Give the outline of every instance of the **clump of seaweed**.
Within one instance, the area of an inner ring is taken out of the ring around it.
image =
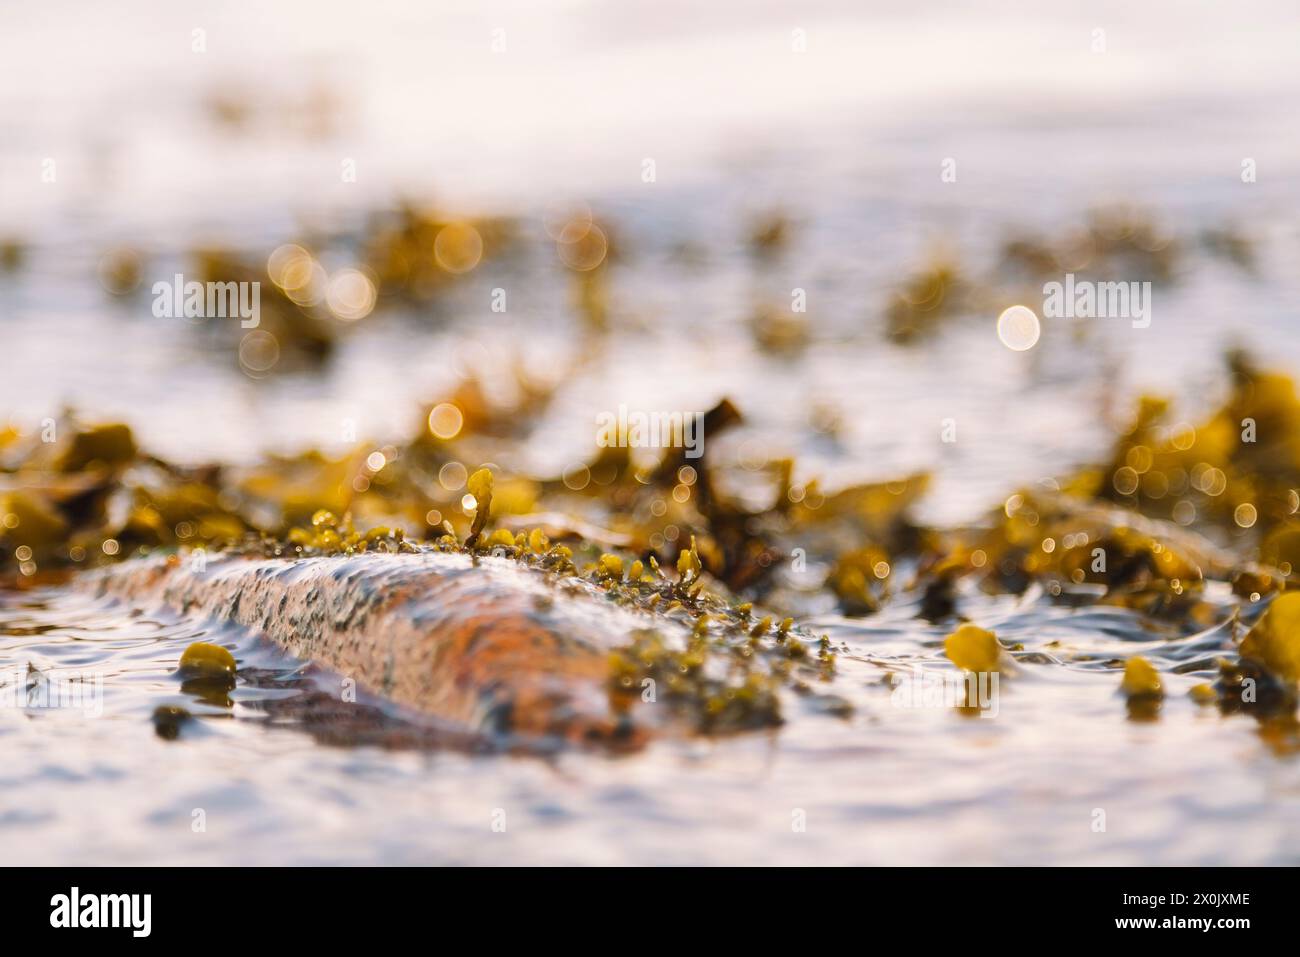
[[[307,236],[260,254],[211,247],[192,250],[189,277],[206,288],[202,303],[184,293],[181,313],[214,338],[233,338],[242,370],[254,379],[278,372],[312,368],[329,359],[350,329],[386,303],[428,304],[483,263],[503,253],[514,241],[517,230],[514,220],[500,217],[456,217],[415,203],[401,202],[393,210],[374,213],[362,225],[336,234]],[[106,251],[99,264],[99,281],[113,296],[127,296],[141,284],[142,256],[127,246]],[[214,316],[235,315],[231,306],[207,301],[216,288],[226,298],[231,291],[254,288],[258,290],[257,317],[240,314],[238,323],[204,322]]]
[[[738,469],[710,454],[689,459],[682,447],[666,448],[654,463],[633,456],[625,443],[610,443],[576,473],[547,478],[464,464],[491,461],[527,428],[527,414],[492,404],[472,379],[426,410],[409,441],[378,446],[361,443],[338,457],[311,450],[243,467],[180,467],[148,454],[122,423],[83,424],[70,414],[41,434],[0,431],[0,567],[20,584],[158,549],[242,549],[282,557],[433,550],[506,558],[602,593],[616,604],[680,621],[694,637],[683,647],[641,635],[616,656],[614,696],[630,692],[624,678],[650,679],[702,726],[718,730],[776,721],[777,689],[806,690],[835,671],[829,648],[752,611],[752,600],[783,615],[804,596],[831,595],[842,613],[869,616],[907,592],[919,598],[918,614],[935,621],[959,615],[963,581],[1000,595],[1039,586],[1061,602],[1116,604],[1194,631],[1224,620],[1226,591],[1210,583],[1230,583],[1237,597],[1253,603],[1287,590],[1299,559],[1300,403],[1290,378],[1258,370],[1243,354],[1231,355],[1231,390],[1220,408],[1195,426],[1172,421],[1167,402],[1146,398],[1105,461],[1046,486],[1015,492],[979,526],[946,531],[921,526],[909,509],[927,486],[925,476],[823,492],[818,480],[796,481],[795,463],[783,458]],[[1219,688],[1254,682],[1282,702],[1293,682],[1266,625],[1243,642],[1241,661],[1225,667]],[[725,399],[702,417],[711,438],[740,423],[739,411]],[[802,576],[780,558],[794,554],[817,572]],[[543,388],[518,389],[523,405],[545,401]]]
[[[988,673],[1000,671],[1003,654],[1003,650],[994,633],[969,623],[964,623],[946,638],[944,644],[945,655],[958,667],[966,671],[977,673]]]
[[[775,356],[793,357],[803,353],[811,342],[812,330],[806,315],[769,305],[757,307],[750,320],[750,329],[756,343],[762,351]]]
[[[761,260],[768,260],[780,254],[788,246],[793,230],[792,225],[786,214],[779,210],[771,210],[754,218],[748,226],[748,245],[753,255]]]
[[[890,339],[901,344],[910,344],[931,332],[934,327],[946,320],[960,314],[968,307],[970,289],[956,265],[950,259],[940,258],[907,277],[891,296],[885,313],[887,333]]]
[[[38,570],[117,560],[145,547],[224,542],[242,536],[249,528],[223,484],[220,468],[181,468],[141,452],[129,427],[115,423],[84,425],[67,416],[62,422],[48,422],[39,433],[24,435],[11,430],[0,435],[0,564],[18,570],[20,579],[35,577]]]
[[[952,320],[967,315],[985,314],[994,302],[1007,302],[1007,285],[1024,292],[1047,281],[1061,281],[1067,273],[1084,282],[1151,281],[1157,284],[1175,283],[1193,244],[1249,270],[1253,263],[1250,243],[1240,232],[1227,227],[1206,230],[1198,237],[1178,236],[1163,226],[1147,212],[1135,206],[1121,204],[1094,209],[1079,226],[1046,237],[1029,231],[1012,232],[1003,242],[992,268],[981,273],[961,267],[952,255],[937,255],[903,278],[890,295],[885,309],[886,335],[897,344],[908,345],[922,341]],[[1087,327],[1075,326],[1081,336]]]
[[[1230,560],[1197,536],[1174,525],[1153,521],[1119,508],[1093,503],[1056,492],[1024,492],[1011,495],[986,528],[958,534],[959,544],[931,570],[936,574],[970,575],[990,593],[1022,593],[1033,582],[1046,583],[1053,594],[1068,593],[1097,602],[1133,608],[1150,616],[1174,619],[1203,628],[1217,612],[1201,600],[1207,575],[1227,572]]]
[[[1072,493],[1111,502],[1151,517],[1197,528],[1222,544],[1255,549],[1259,560],[1285,577],[1300,565],[1300,536],[1296,517],[1300,504],[1300,404],[1293,381],[1285,375],[1259,370],[1246,354],[1237,351],[1228,355],[1231,392],[1221,407],[1201,423],[1170,422],[1168,404],[1161,399],[1144,398],[1133,421],[1121,436],[1109,462],[1095,469],[1085,470],[1070,480],[1067,487]],[[1275,572],[1270,587],[1281,584]]]
[[[512,219],[497,217],[457,217],[410,202],[402,202],[394,211],[378,214],[372,217],[358,243],[362,251],[361,262],[375,276],[380,296],[423,303],[433,299],[460,277],[470,273],[482,263],[502,253],[517,237],[517,225]]]
[[[0,271],[9,272],[15,272],[21,267],[26,257],[27,249],[26,244],[19,238],[12,236],[0,236]]]
[[[1163,283],[1174,279],[1185,245],[1164,229],[1148,213],[1127,204],[1095,209],[1081,228],[1064,232],[1061,239],[1050,240],[1028,233],[1011,236],[1002,246],[1001,269],[1005,272],[1018,272],[1033,280],[1058,277],[1068,272],[1084,277],[1104,277],[1110,280],[1141,277]]]
[[[1235,352],[1228,357],[1232,389],[1222,406],[1200,424],[1172,421],[1167,401],[1143,397],[1131,424],[1122,431],[1108,460],[1044,487],[1017,491],[980,527],[949,533],[947,548],[921,559],[921,570],[931,582],[970,575],[991,593],[1021,592],[1035,582],[1047,585],[1052,594],[1133,608],[1149,616],[1177,621],[1194,630],[1208,626],[1222,614],[1219,602],[1206,599],[1207,581],[1229,582],[1238,596],[1254,602],[1287,588],[1300,562],[1300,526],[1297,522],[1300,481],[1300,401],[1288,376],[1259,371],[1246,356]]]
[[[620,603],[680,618],[691,626],[690,637],[684,647],[668,643],[656,632],[643,632],[611,655],[610,702],[615,711],[622,711],[639,696],[650,701],[662,695],[666,703],[701,731],[719,733],[778,725],[782,722],[779,691],[784,687],[805,695],[815,694],[810,683],[830,681],[835,672],[835,659],[825,638],[814,644],[794,631],[794,619],[754,618],[750,604],[735,605],[705,590],[698,553],[693,543],[680,557],[675,581],[652,560],[648,568],[637,560],[624,576],[621,559],[605,554],[591,572]]]
[[[286,541],[298,550],[298,554],[317,555],[350,555],[370,552],[387,553],[413,552],[419,550],[405,540],[402,530],[378,526],[363,532],[356,531],[352,526],[350,517],[339,518],[326,509],[320,509],[312,516],[310,529],[296,527],[290,530]]]

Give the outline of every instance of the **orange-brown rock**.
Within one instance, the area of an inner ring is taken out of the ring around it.
[[[138,560],[96,571],[98,592],[143,607],[166,606],[184,614],[234,623],[262,634],[292,654],[324,664],[370,690],[462,729],[494,735],[555,736],[569,741],[631,746],[643,741],[656,716],[654,706],[629,707],[625,696],[610,696],[610,653],[652,623],[663,634],[681,626],[619,607],[588,582],[523,567],[507,559],[427,552],[401,555],[381,554],[296,559],[210,558],[204,568],[177,557]]]

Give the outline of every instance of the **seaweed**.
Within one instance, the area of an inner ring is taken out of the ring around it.
[[[738,465],[710,453],[693,460],[680,448],[664,448],[652,465],[620,444],[601,449],[584,467],[586,482],[464,464],[491,460],[529,427],[526,409],[538,390],[520,389],[522,408],[490,404],[480,383],[469,379],[421,412],[419,426],[404,443],[360,444],[338,457],[310,449],[247,466],[178,467],[143,450],[127,425],[62,418],[54,442],[10,428],[0,435],[0,566],[19,585],[165,548],[200,567],[205,553],[226,551],[283,557],[446,551],[508,558],[562,581],[597,590],[619,605],[685,624],[692,638],[681,646],[656,633],[638,634],[611,656],[611,704],[623,709],[649,679],[698,729],[718,732],[779,724],[781,692],[806,693],[835,674],[835,654],[794,625],[804,596],[829,594],[845,615],[870,615],[909,595],[923,618],[960,621],[945,642],[945,654],[963,670],[996,671],[1008,662],[995,635],[959,618],[966,582],[994,594],[1018,594],[1038,585],[1054,600],[1121,606],[1192,632],[1222,620],[1229,610],[1211,583],[1229,583],[1233,599],[1249,604],[1279,596],[1242,642],[1240,660],[1223,663],[1217,684],[1193,693],[1194,700],[1276,714],[1292,709],[1300,670],[1292,643],[1290,582],[1300,553],[1296,487],[1300,487],[1300,401],[1289,378],[1258,370],[1243,354],[1228,356],[1231,389],[1221,406],[1195,427],[1173,421],[1168,402],[1146,397],[1106,458],[1044,486],[1014,492],[981,523],[956,530],[925,527],[910,512],[927,487],[926,475],[824,491],[815,477],[800,482],[792,459]],[[1155,698],[1149,667],[1134,657],[1128,661],[1123,686],[1130,700]],[[743,423],[739,410],[725,399],[703,415],[711,437]],[[777,559],[796,550],[822,574],[800,577]],[[1256,689],[1264,705],[1241,700],[1247,687]],[[1130,713],[1145,719],[1155,715],[1148,702]],[[753,493],[758,479],[766,483],[766,502]]]

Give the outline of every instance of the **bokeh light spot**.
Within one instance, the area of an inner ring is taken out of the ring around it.
[[[1041,333],[1041,327],[1037,315],[1028,307],[1021,305],[1014,305],[1003,311],[997,320],[997,334],[1000,341],[1008,348],[1014,351],[1027,351],[1038,343]]]

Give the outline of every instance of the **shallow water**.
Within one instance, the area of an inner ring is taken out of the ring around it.
[[[339,677],[285,657],[254,635],[161,614],[143,614],[61,589],[7,597],[0,611],[0,650],[9,664],[29,664],[47,674],[102,673],[102,713],[35,707],[1,709],[0,825],[7,863],[725,863],[1294,863],[1300,856],[1300,764],[1267,745],[1253,719],[1196,706],[1183,692],[1214,674],[1213,657],[1230,649],[1229,628],[1180,639],[1148,630],[1131,612],[1113,609],[1069,610],[1035,594],[966,606],[1007,641],[1023,643],[1017,674],[1002,679],[992,712],[982,717],[942,705],[909,707],[881,681],[886,670],[957,674],[939,651],[944,630],[921,625],[904,606],[862,623],[830,618],[813,623],[837,643],[840,672],[833,689],[856,705],[851,718],[805,712],[802,699],[787,700],[787,725],[779,731],[711,741],[664,742],[627,757],[579,753],[532,757],[325,744],[283,703],[315,690],[337,697]],[[232,648],[241,666],[239,684],[226,701],[184,690],[174,673],[180,650],[195,639],[217,640]],[[1165,670],[1169,696],[1154,721],[1129,716],[1111,658],[1144,653]],[[149,718],[157,706],[175,703],[197,715],[173,741],[157,735]]]
[[[143,247],[148,278],[171,277],[190,245],[216,239],[255,252],[296,237],[299,222],[350,228],[397,193],[441,193],[454,210],[498,204],[541,238],[541,211],[556,197],[582,197],[619,229],[630,255],[610,276],[622,334],[556,398],[512,463],[550,473],[589,456],[595,411],[618,408],[702,409],[728,394],[747,415],[747,426],[718,440],[723,458],[786,451],[830,485],[933,469],[936,481],[920,512],[933,523],[966,522],[1020,486],[1104,454],[1110,433],[1104,394],[1120,419],[1139,390],[1171,393],[1191,420],[1216,402],[1221,348],[1235,339],[1262,346],[1272,364],[1300,370],[1295,304],[1300,298],[1300,139],[1286,117],[1300,89],[1284,5],[1264,5],[1258,18],[1172,4],[1102,7],[1114,52],[1099,60],[1083,54],[1091,25],[1064,16],[1038,31],[1021,22],[1036,5],[1004,4],[993,18],[951,10],[959,43],[929,30],[931,11],[860,17],[854,4],[817,4],[806,22],[826,44],[801,75],[764,69],[768,26],[783,44],[790,27],[780,9],[715,20],[723,40],[705,45],[648,5],[630,5],[639,28],[577,3],[559,21],[511,20],[521,75],[546,78],[526,97],[455,39],[493,26],[465,8],[447,22],[412,13],[404,30],[366,26],[360,54],[337,56],[359,21],[328,4],[268,13],[242,53],[222,54],[222,26],[243,24],[234,7],[216,6],[206,60],[188,53],[189,21],[159,3],[113,23],[67,28],[75,6],[52,2],[0,10],[0,69],[36,71],[27,83],[0,83],[3,228],[26,231],[32,247],[22,272],[0,276],[0,411],[29,427],[69,402],[95,418],[129,420],[149,449],[184,460],[250,460],[264,449],[339,444],[342,421],[380,442],[409,436],[421,402],[441,394],[463,370],[489,368],[520,341],[538,368],[581,351],[564,278],[542,244],[515,261],[486,265],[436,313],[394,310],[363,325],[322,373],[251,382],[221,349],[180,322],[153,319],[147,295],[110,300],[94,277],[101,251],[119,241]],[[0,863],[65,863],[1295,863],[1300,857],[1300,766],[1249,719],[1195,706],[1184,693],[1230,645],[1225,629],[1194,638],[1161,632],[1124,610],[1071,609],[1033,591],[1022,600],[969,595],[962,612],[1033,654],[1001,687],[996,718],[894,705],[883,673],[917,663],[953,675],[932,628],[905,602],[866,620],[814,619],[840,651],[836,691],[856,705],[851,718],[801,714],[795,698],[783,730],[723,740],[661,743],[630,757],[570,753],[544,758],[328,745],[292,703],[339,680],[245,632],[90,599],[76,586],[0,595],[0,661],[6,674],[69,669],[103,676],[102,712],[0,707]],[[889,344],[880,333],[886,292],[934,246],[950,247],[975,274],[985,274],[1006,228],[1068,229],[1096,202],[1140,202],[1180,236],[1231,222],[1260,238],[1253,274],[1193,248],[1173,285],[1158,291],[1151,329],[1104,320],[1082,329],[1048,324],[1038,349],[1013,355],[992,334],[996,311],[957,321],[916,349]],[[263,128],[231,143],[204,127],[195,104],[212,84],[270,75],[273,54],[294,42],[313,52],[292,59],[276,95],[298,97],[300,67],[319,62],[352,105],[337,136],[305,145]],[[817,338],[803,357],[777,360],[757,352],[744,325],[756,301],[779,301],[806,287]],[[181,650],[201,637],[231,646],[243,670],[229,701],[198,701],[173,674]],[[1156,721],[1130,720],[1110,659],[1141,652],[1162,667],[1171,692]],[[757,265],[742,245],[748,219],[776,206],[792,215],[796,239],[776,265]],[[164,704],[183,704],[200,716],[174,742],[159,737],[149,717]],[[34,192],[21,176],[49,151],[64,161],[61,185]],[[817,402],[837,407],[846,425],[837,441],[807,427]],[[365,173],[350,193],[336,183],[338,158],[357,154]],[[45,30],[58,33],[60,54],[49,63],[28,62]],[[505,283],[513,292],[508,316],[488,312],[489,290]],[[657,155],[662,177],[650,188],[637,180],[642,156]],[[939,162],[957,156],[959,182],[940,187]],[[1241,157],[1258,157],[1259,182],[1239,181]],[[941,421],[957,418],[959,442],[940,444]],[[697,265],[682,264],[682,241],[702,250]],[[118,69],[131,49],[146,68]]]

